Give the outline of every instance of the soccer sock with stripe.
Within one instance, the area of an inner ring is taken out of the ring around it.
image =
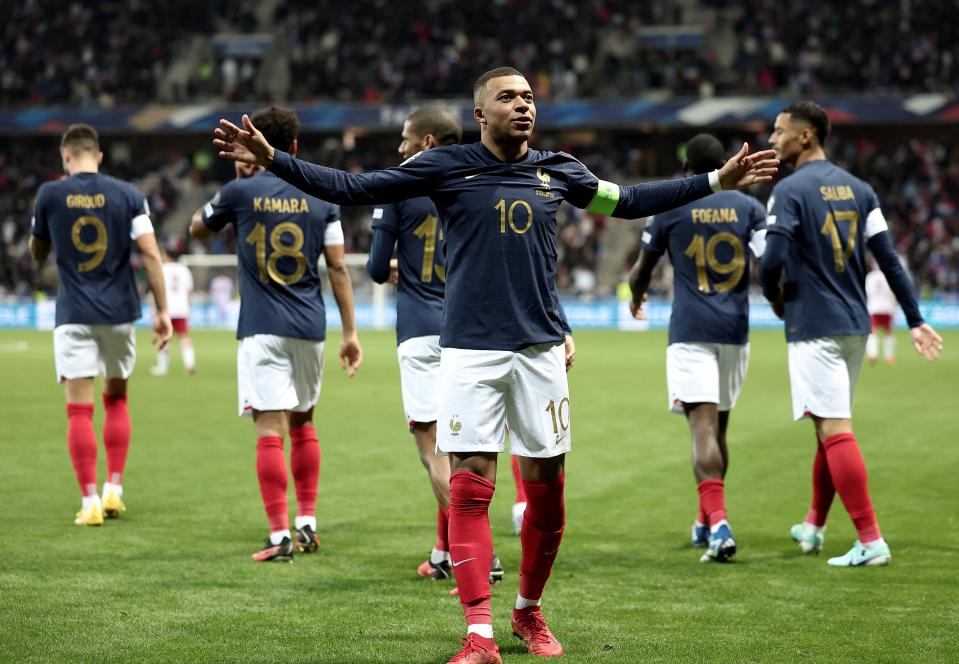
[[[709,479],[701,482],[697,485],[700,497],[701,508],[705,515],[708,523],[711,527],[715,527],[727,519],[726,508],[724,498],[724,481],[721,479]]]
[[[110,483],[116,485],[122,485],[122,478],[128,453],[131,435],[131,426],[126,395],[111,396],[103,393],[102,397],[105,410],[105,418],[103,428],[103,439],[106,452],[107,466],[107,478]]]
[[[287,473],[285,459],[283,452],[283,438],[276,436],[265,436],[258,439],[256,451],[256,466],[260,489],[271,533],[287,530],[289,526],[286,495],[287,489]]]
[[[457,471],[452,474],[450,479],[449,544],[451,560],[468,629],[488,638],[492,637],[491,598],[489,578],[493,547],[488,512],[495,488],[495,484],[477,474],[466,471]]]
[[[82,496],[97,496],[96,464],[97,454],[97,441],[92,419],[94,410],[94,404],[86,404],[68,403],[66,407],[68,419],[68,430],[67,435],[69,451],[81,491]]]
[[[527,601],[540,599],[549,576],[562,539],[565,526],[565,508],[564,497],[565,475],[561,474],[548,480],[523,480],[527,499],[527,505],[520,535],[522,552],[520,568],[519,597]]]
[[[857,530],[859,541],[864,544],[880,539],[881,535],[869,493],[866,467],[856,437],[851,433],[841,433],[830,437],[823,441],[826,459],[835,489],[839,495]]]
[[[835,489],[827,461],[824,446],[817,441],[817,451],[813,461],[812,474],[812,495],[810,507],[804,523],[820,528],[825,526],[828,514],[835,495]]]
[[[321,462],[321,451],[317,434],[313,425],[308,422],[297,428],[290,429],[291,447],[291,469],[294,481],[297,504],[297,517],[315,517],[319,478]]]

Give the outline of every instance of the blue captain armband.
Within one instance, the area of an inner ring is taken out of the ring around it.
[[[599,180],[597,191],[593,198],[586,209],[590,212],[607,216],[611,216],[619,201],[620,197],[620,189],[617,184],[603,180]]]

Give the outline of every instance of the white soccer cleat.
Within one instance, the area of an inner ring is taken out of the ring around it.
[[[823,548],[825,528],[817,532],[813,530],[807,529],[804,523],[793,525],[790,531],[791,538],[798,543],[801,550],[804,554],[819,554]]]
[[[838,567],[881,566],[888,565],[891,561],[891,552],[889,546],[884,542],[867,548],[858,540],[854,542],[852,549],[844,555],[828,559],[827,564],[831,566]]]

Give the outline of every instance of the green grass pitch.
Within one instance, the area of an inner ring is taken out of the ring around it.
[[[336,363],[337,334],[328,343],[326,379],[315,419],[323,450],[318,513],[322,551],[289,564],[255,564],[249,558],[267,532],[254,471],[255,442],[251,423],[235,416],[235,342],[227,332],[195,333],[199,370],[192,379],[181,372],[175,347],[171,375],[155,379],[147,371],[155,356],[144,332],[139,339],[140,360],[130,390],[134,433],[125,480],[127,515],[100,528],[76,528],[71,521],[80,501],[65,443],[64,397],[54,380],[51,333],[4,331],[0,335],[0,467],[2,542],[0,546],[0,660],[22,662],[446,662],[464,631],[462,613],[447,584],[418,580],[415,569],[433,544],[435,505],[403,421],[393,337],[388,333],[362,333],[366,359],[357,378],[348,381]],[[837,497],[823,557],[802,557],[788,538],[788,528],[806,513],[813,442],[811,424],[791,422],[784,345],[780,332],[754,332],[750,373],[730,427],[731,467],[726,483],[730,516],[740,547],[732,565],[702,565],[686,540],[696,505],[685,421],[666,412],[664,333],[578,332],[578,358],[570,380],[575,451],[568,458],[566,537],[545,596],[544,612],[567,651],[566,662],[926,662],[959,661],[959,332],[946,334],[944,356],[932,366],[914,354],[901,332],[897,366],[864,367],[855,400],[856,428],[870,471],[876,509],[895,558],[889,568],[838,570],[826,568],[825,556],[844,553],[855,534]],[[495,630],[506,662],[532,662],[508,628],[516,587],[520,542],[508,532],[514,485],[504,463],[491,515],[495,546],[508,572],[505,583],[493,589]]]

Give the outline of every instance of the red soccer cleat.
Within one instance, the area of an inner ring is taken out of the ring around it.
[[[469,633],[467,637],[460,640],[463,648],[450,659],[447,664],[502,664],[498,647],[493,639],[487,639],[475,633]]]
[[[513,634],[526,643],[529,653],[540,656],[547,657],[561,656],[564,652],[562,646],[551,632],[544,619],[539,605],[519,610],[514,610],[512,621]]]

